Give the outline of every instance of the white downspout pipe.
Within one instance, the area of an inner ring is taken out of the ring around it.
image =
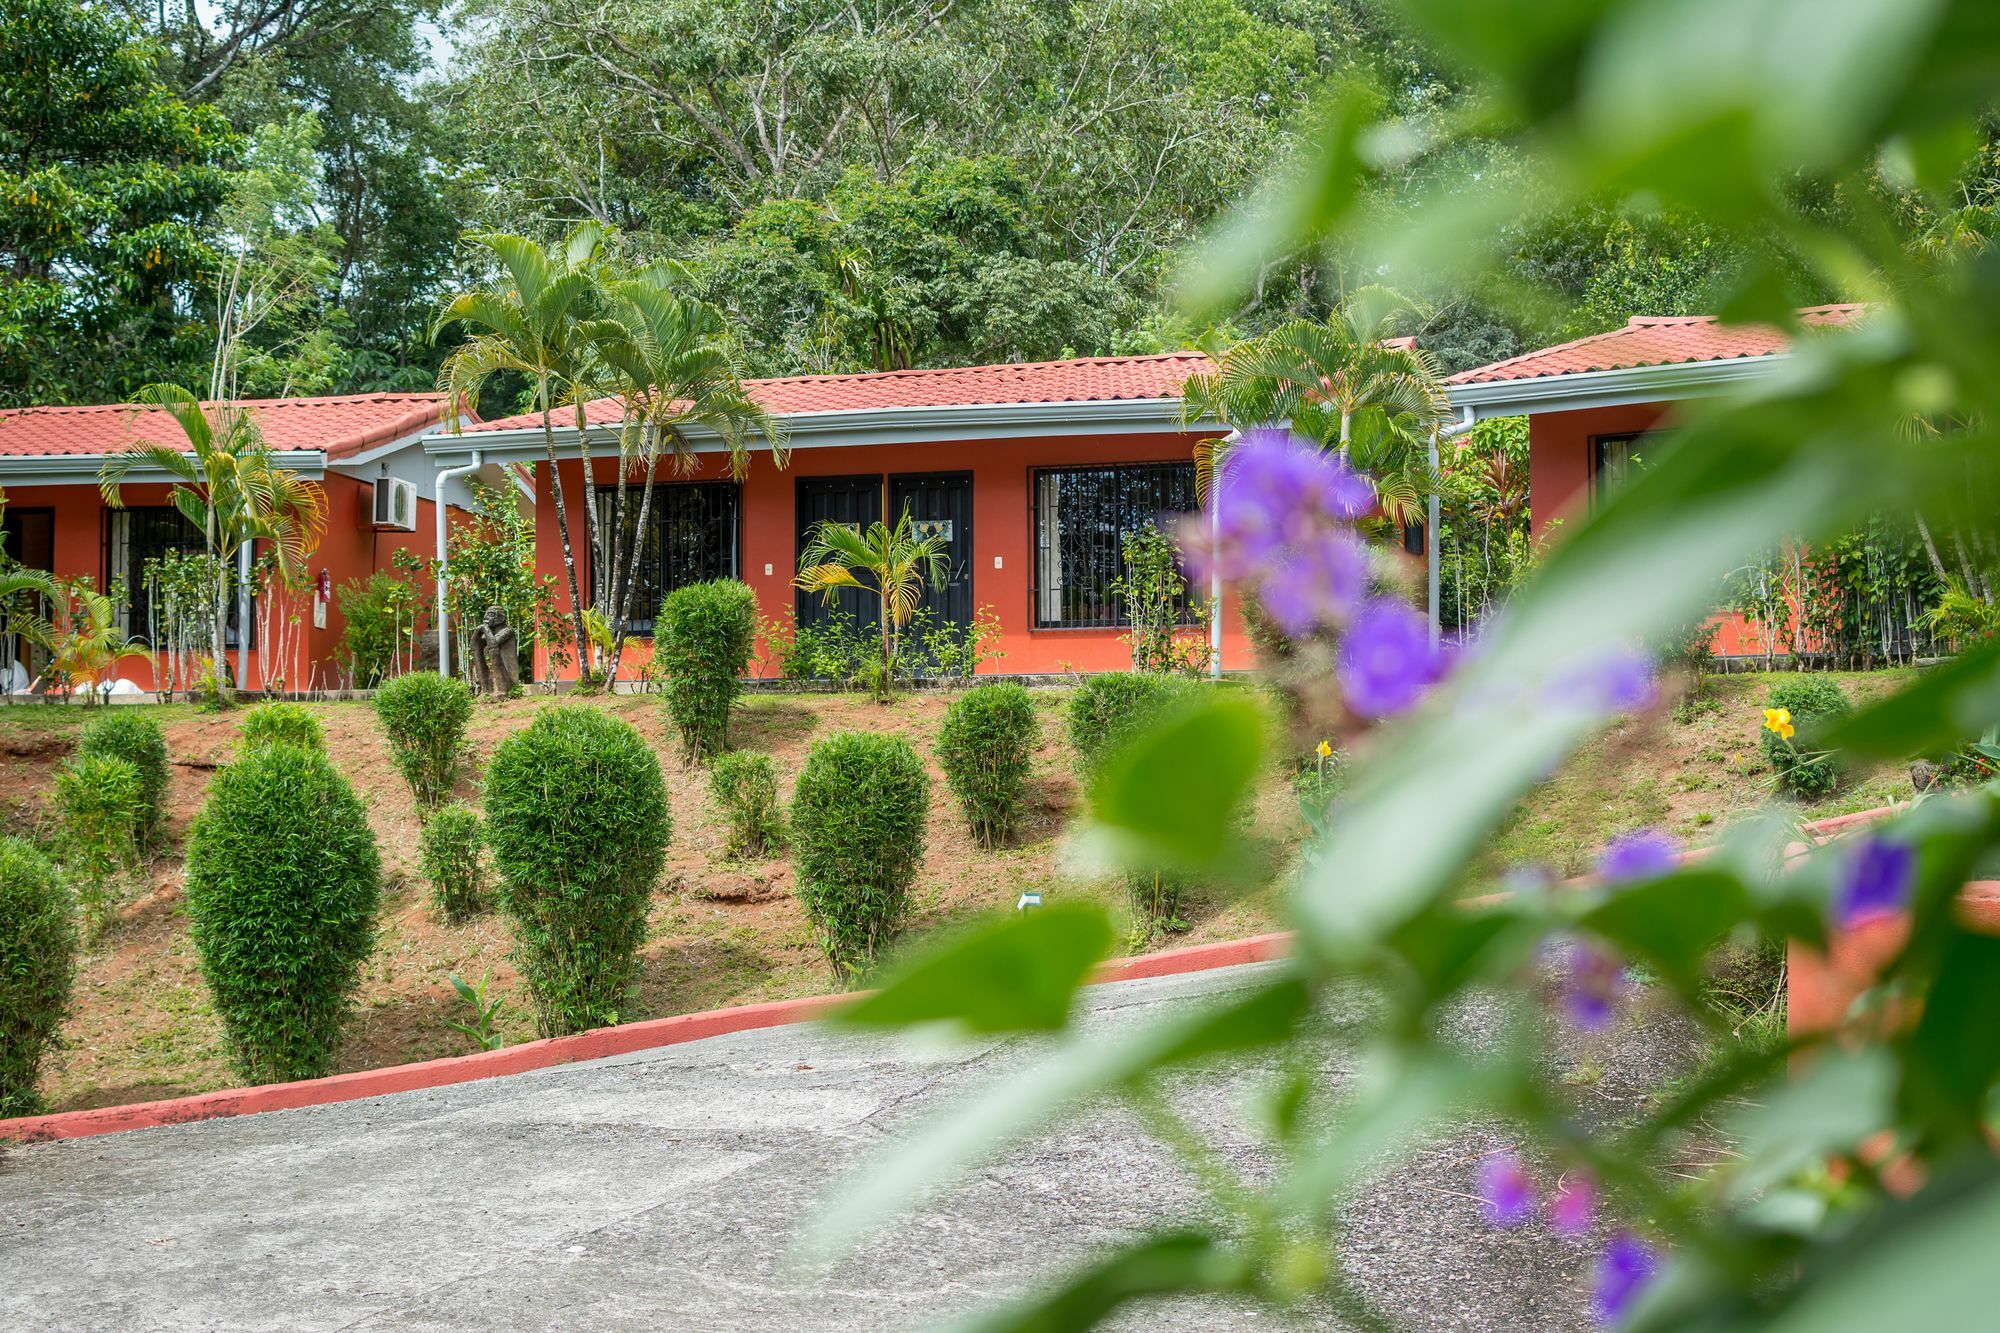
[[[1210,677],[1218,680],[1222,672],[1222,604],[1223,588],[1218,561],[1211,559],[1209,614],[1210,622]],[[1221,494],[1221,465],[1228,448],[1240,440],[1240,431],[1231,429],[1214,453],[1210,481],[1210,502],[1209,506],[1210,546],[1212,554],[1219,550],[1220,532],[1219,513]]]
[[[1430,645],[1435,649],[1441,641],[1440,570],[1440,499],[1434,484],[1427,501],[1426,541],[1427,613]],[[1430,436],[1428,458],[1433,479],[1437,479],[1440,469],[1440,430],[1434,427]],[[1461,408],[1461,419],[1453,426],[1451,434],[1454,440],[1470,431],[1476,419],[1474,408]]]
[[[451,676],[448,618],[447,613],[447,577],[448,571],[446,486],[448,481],[478,471],[483,465],[482,452],[474,449],[467,464],[437,472],[434,498],[436,578],[436,601],[435,622],[438,639],[438,674],[445,677]]]
[[[237,559],[239,585],[237,597],[238,625],[237,676],[236,687],[242,691],[249,691],[248,665],[250,650],[249,645],[252,620],[251,603],[251,581],[254,542],[246,541],[238,548]],[[260,686],[268,686],[268,671],[266,670]],[[260,662],[267,646],[259,645]]]

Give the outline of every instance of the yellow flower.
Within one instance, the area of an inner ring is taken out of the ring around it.
[[[1321,759],[1326,759],[1331,757],[1332,753],[1332,748],[1327,740],[1323,739],[1316,748],[1316,752]]]
[[[1764,712],[1764,728],[1788,740],[1796,733],[1789,710],[1785,708],[1766,708]]]

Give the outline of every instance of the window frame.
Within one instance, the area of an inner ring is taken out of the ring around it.
[[[649,521],[657,532],[669,510],[664,502],[670,494],[703,491],[725,494],[730,497],[729,536],[721,551],[726,568],[711,577],[740,579],[743,565],[743,488],[741,483],[726,479],[655,482]],[[654,571],[655,601],[649,608],[635,594],[626,637],[650,640],[654,635],[660,602],[681,583],[666,587],[664,548]],[[600,531],[609,533],[616,493],[615,487],[598,488]],[[636,487],[628,483],[627,502],[631,523],[636,528],[644,481]]]
[[[1051,576],[1048,564],[1051,545],[1044,540],[1043,496],[1045,479],[1066,474],[1108,473],[1120,476],[1185,470],[1189,509],[1152,511],[1155,519],[1163,512],[1188,514],[1200,512],[1195,496],[1195,465],[1191,457],[1124,462],[1071,464],[1034,467],[1029,470],[1029,535],[1031,562],[1029,631],[1056,633],[1130,629],[1131,618],[1120,597],[1110,596],[1116,613],[1082,620],[1051,619],[1044,615],[1044,594]],[[1194,579],[1189,577],[1177,624],[1192,627],[1206,622],[1194,609],[1198,597]],[[1096,560],[1110,559],[1113,579],[1124,575],[1122,548],[1123,534],[1135,529],[1121,527],[1115,551],[1097,553]],[[1131,503],[1122,494],[1112,503],[1121,507]],[[1055,594],[1060,606],[1062,593]]]
[[[133,630],[140,601],[144,594],[143,580],[133,576],[143,572],[144,559],[135,557],[141,548],[129,536],[129,528],[142,516],[170,514],[193,536],[176,545],[157,544],[147,554],[155,556],[167,550],[206,550],[206,538],[175,504],[131,505],[104,508],[102,566],[98,592],[107,594],[114,579],[123,579],[123,598],[115,604],[116,623],[122,634],[145,645],[151,651],[158,651],[149,606],[143,634]],[[256,650],[256,589],[251,590],[252,607],[247,636],[238,632],[239,596],[233,592],[228,600],[224,630],[224,650]],[[123,567],[118,566],[119,546],[116,530],[122,517],[128,528]]]

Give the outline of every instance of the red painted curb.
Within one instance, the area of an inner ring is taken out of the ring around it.
[[[170,1099],[0,1121],[0,1141],[32,1142],[85,1137],[138,1129],[343,1102],[394,1093],[434,1088],[679,1044],[710,1037],[807,1021],[856,997],[844,993],[733,1007],[596,1029],[571,1036],[542,1039],[499,1050],[279,1084],[224,1090]],[[1090,984],[1190,973],[1280,957],[1288,950],[1289,932],[1194,946],[1106,962],[1095,971]]]

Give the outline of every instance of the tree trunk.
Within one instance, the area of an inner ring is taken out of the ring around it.
[[[574,632],[580,685],[588,674],[585,668],[589,646],[566,509],[563,485],[561,481],[547,399],[547,381],[543,378],[538,387],[547,460],[549,466],[564,565],[572,607],[572,627]]]
[[[645,478],[632,547],[627,556],[629,567],[623,571],[624,585],[618,603],[617,619],[614,628],[610,666],[610,678],[615,681],[629,622],[629,614],[654,491],[658,463],[657,428],[649,424],[641,452]],[[624,497],[622,472],[620,482],[620,498]]]
[[[587,532],[593,564],[593,596],[591,605],[594,609],[602,604],[596,594],[606,575],[600,572],[606,565],[606,551],[603,541],[597,510],[594,473],[583,413],[579,408],[577,432],[583,477]],[[600,674],[603,663],[600,659],[596,664]],[[580,644],[580,661],[584,646]],[[594,645],[588,645],[590,651],[595,651]]]

